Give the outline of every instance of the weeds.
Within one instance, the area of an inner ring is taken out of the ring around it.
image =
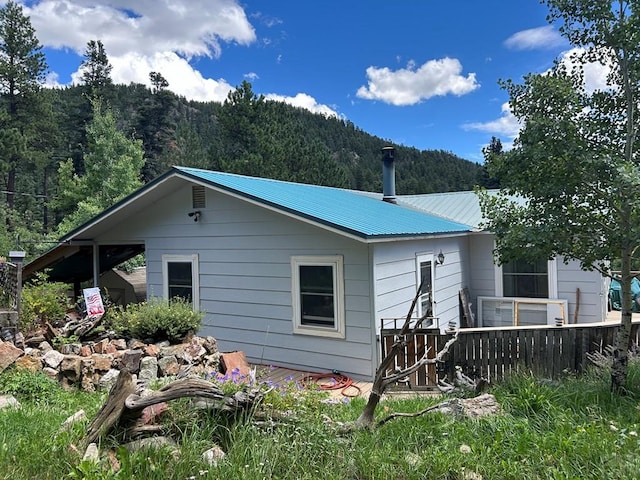
[[[525,375],[511,378],[491,390],[503,407],[503,414],[474,420],[454,418],[437,413],[410,419],[397,419],[373,431],[356,431],[344,436],[324,420],[328,416],[335,421],[351,421],[357,418],[364,404],[363,398],[328,406],[325,392],[303,388],[292,379],[276,385],[263,381],[263,388],[269,389],[261,409],[268,414],[294,413],[295,421],[255,423],[250,416],[232,419],[195,409],[188,399],[174,401],[163,423],[166,433],[177,439],[178,456],[164,449],[148,449],[133,453],[117,447],[112,453],[120,466],[116,469],[107,461],[97,465],[81,462],[82,452],[75,453],[70,445],[78,445],[87,425],[80,425],[61,433],[58,426],[81,405],[89,412],[96,412],[101,400],[99,395],[79,395],[52,388],[41,380],[8,372],[0,375],[2,390],[20,392],[16,385],[21,384],[23,409],[0,410],[0,478],[89,479],[143,478],[180,480],[229,478],[258,479],[271,478],[320,479],[391,478],[420,479],[473,478],[564,479],[639,478],[640,421],[637,400],[640,390],[637,383],[630,383],[634,397],[615,397],[609,393],[608,379],[592,372],[578,378],[569,377],[559,382],[547,382]],[[404,400],[385,401],[380,406],[382,411],[416,411],[439,402],[441,398],[420,397]],[[227,454],[217,465],[207,465],[200,455],[214,444],[220,445]],[[246,388],[245,378],[231,372],[227,377],[214,379],[229,391]],[[629,378],[639,378],[640,366],[631,364]],[[111,446],[105,441],[101,446],[103,451]]]

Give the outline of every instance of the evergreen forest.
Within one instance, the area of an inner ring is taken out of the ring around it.
[[[185,166],[306,183],[380,192],[382,188],[381,148],[392,143],[367,133],[348,120],[320,115],[280,102],[270,101],[254,92],[249,82],[243,82],[222,102],[197,102],[175,95],[160,72],[149,72],[150,86],[139,84],[119,85],[111,81],[111,68],[105,46],[98,40],[88,42],[81,65],[82,83],[62,88],[46,88],[47,61],[34,30],[18,4],[10,1],[0,11],[0,203],[0,220],[6,228],[0,235],[0,252],[22,248],[31,256],[49,248],[56,239],[175,165]],[[395,144],[396,150],[396,193],[409,194],[468,190],[477,184],[488,184],[482,166],[445,151],[424,151]]]

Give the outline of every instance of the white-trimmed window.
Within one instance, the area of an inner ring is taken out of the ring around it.
[[[162,262],[163,284],[163,298],[170,299],[178,297],[190,301],[195,309],[199,309],[199,281],[198,258],[197,254],[191,255],[162,255]]]
[[[516,260],[505,264],[501,266],[496,266],[496,295],[502,297],[541,298],[546,298],[553,299],[557,298],[557,268],[555,260],[550,260],[542,259],[535,262],[530,262],[522,260]]]
[[[295,256],[291,258],[292,272],[292,289],[293,329],[294,333],[340,338],[345,338],[344,293],[343,256]]]

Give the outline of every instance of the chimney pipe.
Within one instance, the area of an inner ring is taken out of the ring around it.
[[[386,146],[382,148],[383,158],[382,157],[383,166],[383,201],[395,204],[396,203],[395,190],[395,173],[394,160],[395,148],[392,146]]]

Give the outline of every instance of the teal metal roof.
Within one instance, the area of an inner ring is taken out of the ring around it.
[[[477,228],[483,219],[477,194],[472,191],[466,191],[462,192],[453,192],[417,195],[406,195],[398,196],[398,202],[405,205],[440,216],[449,220],[461,223]]]
[[[465,232],[471,230],[470,226],[409,208],[384,202],[369,195],[343,189],[265,179],[184,167],[173,167],[179,172],[191,178],[226,191],[351,234],[365,239],[407,236],[421,236],[435,234]]]

